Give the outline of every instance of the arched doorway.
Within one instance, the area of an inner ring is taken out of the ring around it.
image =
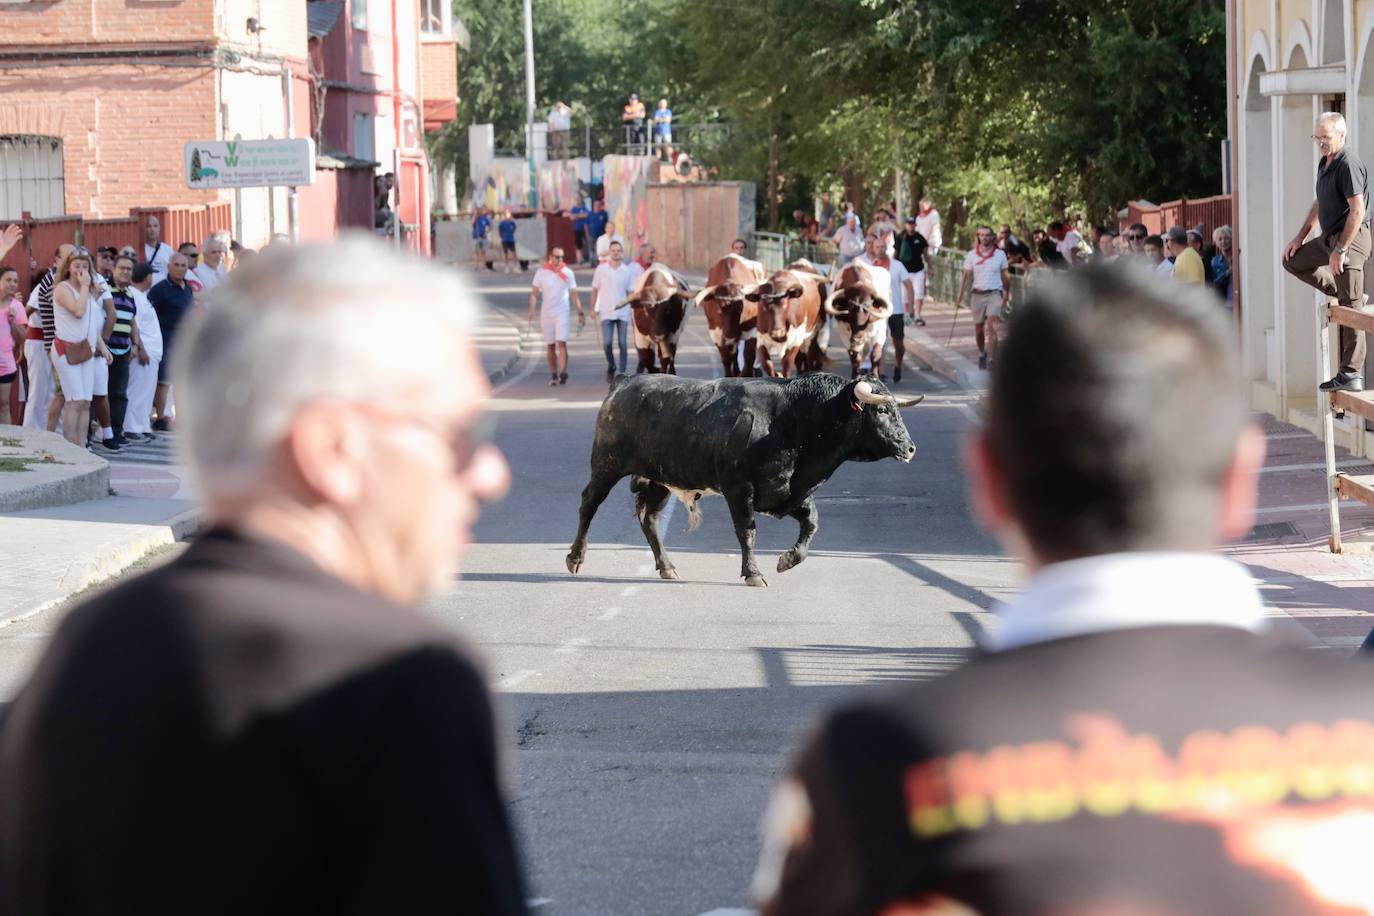
[[[1319,59],[1322,66],[1338,65],[1345,62],[1344,0],[1325,0],[1322,11]]]
[[[1275,236],[1276,255],[1280,253],[1315,199],[1315,174],[1316,152],[1311,136],[1318,109],[1316,96],[1306,95],[1282,96],[1279,114],[1279,157],[1275,178],[1275,188],[1281,202]],[[1275,256],[1273,261],[1278,280],[1275,284],[1281,295],[1276,305],[1276,322],[1279,329],[1280,359],[1278,386],[1286,412],[1294,400],[1301,406],[1315,404],[1318,373],[1316,350],[1316,291],[1287,274]],[[1288,70],[1301,70],[1311,66],[1306,52],[1301,45],[1293,47],[1287,66]]]

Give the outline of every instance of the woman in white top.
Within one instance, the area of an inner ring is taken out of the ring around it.
[[[81,446],[85,445],[89,429],[91,404],[96,376],[96,359],[102,359],[107,366],[113,360],[100,335],[106,318],[93,289],[93,266],[89,255],[82,249],[76,249],[59,263],[53,289],[55,338],[50,356],[61,383],[65,400],[62,410],[63,435],[68,441]],[[83,341],[89,344],[93,354],[91,358],[74,365],[68,360],[67,347]]]

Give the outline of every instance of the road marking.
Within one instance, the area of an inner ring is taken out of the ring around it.
[[[1263,467],[1260,473],[1271,473],[1297,471],[1324,470],[1326,466],[1324,462],[1316,463],[1294,464]],[[1336,462],[1338,468],[1346,468],[1370,464],[1369,459],[1355,459]]]
[[[585,638],[578,637],[569,640],[554,652],[558,654],[572,654],[589,644],[590,640]]]
[[[610,607],[605,610],[598,618],[599,621],[608,621],[613,619],[620,615],[623,611],[623,609],[619,607]]]
[[[1325,510],[1328,506],[1327,502],[1262,508],[1256,510],[1256,515],[1285,514],[1295,512],[1318,510]],[[1365,508],[1362,503],[1351,501],[1340,501],[1339,508],[1343,511]]]
[[[524,669],[513,673],[498,680],[494,685],[496,690],[505,690],[514,688],[532,676],[536,675],[538,672],[532,669]]]
[[[530,908],[536,908],[541,907],[553,902],[553,898],[532,898],[527,901],[527,906]]]
[[[705,913],[699,914],[699,916],[756,916],[756,911],[751,909],[733,908],[719,908]]]
[[[635,585],[630,585],[622,589],[621,596],[629,597],[637,594],[639,590],[639,586]]]
[[[521,354],[526,365],[518,372],[492,389],[491,395],[495,397],[511,387],[523,381],[532,374],[539,363],[532,355]]]

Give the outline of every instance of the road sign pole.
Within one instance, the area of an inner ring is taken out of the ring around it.
[[[283,78],[286,112],[286,136],[288,140],[294,139],[294,108],[293,101],[294,97],[293,86],[294,81],[290,68],[283,68]],[[299,242],[297,186],[291,184],[288,188],[288,229],[290,238],[293,244]]]

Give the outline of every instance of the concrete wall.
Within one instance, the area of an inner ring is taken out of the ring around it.
[[[729,251],[734,238],[746,237],[754,229],[754,186],[746,182],[718,182],[694,184],[649,184],[648,191],[649,239],[658,248],[658,259],[679,270],[703,272]]]

